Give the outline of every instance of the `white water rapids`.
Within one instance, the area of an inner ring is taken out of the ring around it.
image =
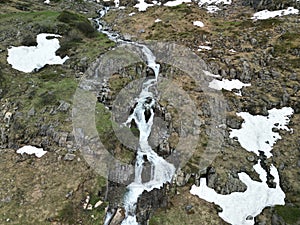
[[[139,47],[146,58],[147,64],[154,72],[155,76],[144,80],[142,89],[136,102],[136,105],[132,113],[124,124],[130,126],[132,119],[135,122],[140,132],[139,139],[139,144],[136,156],[135,169],[135,177],[133,182],[127,186],[127,191],[124,198],[125,218],[122,223],[122,225],[138,225],[136,218],[136,207],[139,196],[145,191],[150,191],[156,188],[161,188],[164,183],[170,182],[175,172],[175,167],[166,161],[150,148],[148,141],[153,123],[155,102],[154,94],[149,89],[157,84],[160,66],[160,65],[155,62],[156,58],[149,48],[144,45],[138,43],[125,41],[123,40],[117,35],[106,30],[102,30],[101,18],[106,14],[108,8],[106,8],[99,12],[100,17],[95,20],[98,24],[98,30],[103,33],[107,34],[110,39],[116,42],[121,43],[131,44]],[[151,165],[151,176],[149,181],[144,183],[142,181],[142,174],[145,161],[146,159]],[[112,218],[112,214],[108,212],[104,224],[109,225]],[[149,115],[149,111],[151,116],[146,118],[145,115]]]

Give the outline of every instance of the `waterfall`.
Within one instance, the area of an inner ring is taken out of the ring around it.
[[[156,101],[153,94],[149,89],[157,84],[160,66],[156,61],[155,56],[147,46],[136,42],[122,40],[118,34],[103,29],[103,24],[101,23],[101,19],[107,12],[110,9],[106,7],[104,9],[99,11],[99,18],[95,19],[95,20],[98,25],[98,30],[108,36],[110,40],[122,44],[131,44],[139,47],[146,58],[146,62],[149,68],[153,70],[155,76],[145,80],[133,111],[124,124],[129,127],[133,119],[140,132],[139,141],[139,145],[137,150],[135,166],[135,177],[133,182],[127,186],[127,191],[125,194],[123,202],[125,210],[125,218],[122,223],[122,225],[138,225],[136,218],[136,207],[139,196],[145,191],[150,191],[156,188],[161,188],[164,183],[170,182],[175,172],[175,167],[166,161],[155,152],[148,143],[148,139],[150,135],[154,117],[154,109]],[[145,161],[146,159],[151,165],[151,175],[150,180],[144,183],[142,181],[142,173]],[[112,215],[108,211],[105,222],[105,225],[109,225]],[[146,113],[151,115],[146,119]]]

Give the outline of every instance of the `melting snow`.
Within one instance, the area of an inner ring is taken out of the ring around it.
[[[133,12],[128,14],[130,16],[136,15],[135,14],[137,13]]]
[[[157,19],[156,18],[155,23],[163,21],[161,19]]]
[[[276,184],[276,188],[269,188],[266,183],[267,179],[267,172],[260,166],[260,159],[254,167],[255,170],[259,175],[261,182],[254,181],[245,173],[239,173],[238,175],[240,180],[247,186],[247,190],[244,192],[235,192],[228,195],[222,195],[217,193],[206,185],[206,178],[200,179],[200,187],[193,185],[190,191],[191,194],[196,195],[205,200],[220,205],[223,211],[218,214],[225,221],[234,225],[253,225],[254,221],[253,218],[259,214],[265,207],[276,205],[284,205],[285,194],[280,187],[280,181],[277,169],[272,164],[270,168],[270,174],[274,177],[274,181]],[[246,112],[237,113],[237,115],[242,117],[245,121],[242,125],[241,129],[233,129],[230,133],[230,138],[237,137],[242,147],[249,151],[253,152],[259,155],[259,150],[264,152],[264,154],[268,157],[272,156],[271,151],[274,144],[281,136],[277,133],[273,132],[273,128],[288,130],[289,116],[293,114],[293,109],[289,107],[285,107],[281,109],[271,109],[268,116],[252,115]]]
[[[26,153],[27,154],[35,154],[35,156],[39,158],[46,154],[47,152],[48,151],[44,151],[43,148],[37,148],[33,146],[24,146],[22,147],[16,151],[17,153],[22,154]]]
[[[278,139],[282,139],[278,132],[273,132],[272,128],[276,128],[288,131],[290,129],[286,126],[289,122],[289,118],[293,113],[293,109],[289,107],[285,107],[281,109],[272,109],[268,111],[270,115],[266,116],[256,115],[252,115],[246,112],[237,113],[237,115],[242,117],[245,121],[242,125],[241,129],[233,129],[230,133],[230,138],[237,137],[239,142],[243,148],[250,152],[254,152],[255,154],[259,155],[259,150],[264,152],[267,157],[272,157],[271,151],[273,146]]]
[[[262,182],[258,182],[251,179],[247,174],[243,172],[238,174],[240,180],[247,186],[247,190],[244,192],[234,192],[228,195],[223,195],[216,193],[214,189],[210,188],[206,185],[206,178],[201,178],[199,187],[193,185],[190,191],[191,194],[196,195],[200,198],[205,200],[209,202],[213,202],[221,207],[224,210],[218,214],[225,221],[234,225],[253,225],[254,223],[253,218],[259,214],[265,207],[275,205],[284,205],[285,194],[280,187],[279,182],[279,176],[277,170],[272,164],[270,168],[270,172],[274,177],[274,181],[276,184],[276,188],[269,188],[266,182],[267,180],[266,178],[267,174],[260,164],[260,159],[254,167],[255,170],[259,175]]]
[[[44,3],[46,4],[50,4],[50,0],[45,0]]]
[[[120,1],[118,0],[114,0],[115,6],[117,9],[119,7],[120,3]]]
[[[193,1],[189,0],[176,0],[174,1],[169,1],[164,4],[166,6],[174,7],[175,6],[181,5],[183,3],[189,3]]]
[[[213,74],[211,72],[203,70],[203,71],[205,75],[218,78],[222,76],[219,75]]]
[[[207,50],[211,50],[213,48],[209,46],[199,46],[199,49],[197,51]]]
[[[219,7],[215,6],[207,6],[206,8],[209,14],[210,13],[214,13],[221,10]]]
[[[232,1],[230,0],[200,0],[198,3],[199,6],[205,5],[209,5],[216,4],[214,5],[219,4],[223,4],[228,5],[232,3]]]
[[[201,27],[204,27],[204,23],[200,21],[195,21],[194,20],[193,25]]]
[[[60,48],[59,41],[56,37],[60,37],[60,35],[43,33],[38,35],[37,36],[37,41],[38,45],[34,46],[26,47],[28,46],[10,47],[8,50],[8,56],[7,60],[9,64],[11,64],[14,69],[27,73],[31,72],[35,69],[39,69],[47,64],[51,65],[56,64],[63,64],[69,57],[67,56],[62,59],[54,53]],[[52,39],[47,39],[48,36]]]
[[[138,8],[138,11],[146,11],[148,7],[154,6],[154,4],[149,4],[144,1],[146,0],[140,0],[138,1],[140,2],[133,7]]]
[[[277,16],[283,16],[293,14],[299,14],[299,10],[294,8],[295,7],[288,7],[287,9],[283,10],[272,11],[266,10],[260,11],[255,13],[251,19],[258,20],[262,20],[270,18],[273,18]]]
[[[249,86],[252,84],[246,84],[236,79],[231,80],[225,79],[220,80],[214,79],[209,83],[209,87],[214,89],[219,90],[226,89],[224,90],[232,91],[234,89],[240,89],[245,86]],[[238,95],[240,95],[240,93],[235,93]]]

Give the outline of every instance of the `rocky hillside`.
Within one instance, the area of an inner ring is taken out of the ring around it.
[[[252,167],[261,159],[266,168],[272,164],[278,169],[281,187],[285,194],[285,206],[266,207],[261,214],[254,218],[255,224],[300,224],[300,188],[299,184],[300,152],[300,66],[300,36],[299,15],[288,15],[262,20],[251,19],[254,13],[261,10],[281,10],[290,7],[300,8],[300,2],[292,0],[236,0],[229,5],[219,4],[220,11],[209,13],[196,2],[170,7],[154,5],[142,13],[133,7],[137,2],[128,0],[120,1],[121,8],[114,8],[113,2],[50,0],[49,5],[42,1],[0,0],[0,119],[0,169],[1,173],[0,188],[0,224],[103,224],[107,205],[118,211],[110,224],[119,224],[124,216],[122,205],[125,185],[107,181],[107,177],[101,177],[86,160],[75,140],[72,121],[73,97],[81,80],[90,74],[88,70],[99,57],[117,45],[97,30],[95,23],[88,19],[98,17],[96,11],[104,5],[113,7],[103,19],[108,29],[119,33],[124,39],[139,42],[151,40],[175,43],[185,47],[201,58],[210,74],[218,75],[223,79],[236,79],[252,85],[238,90],[229,91],[224,89],[220,91],[226,102],[226,107],[220,133],[222,137],[221,150],[213,161],[203,167],[199,162],[212,137],[210,111],[208,102],[212,96],[208,96],[200,90],[188,74],[169,65],[161,63],[161,75],[170,78],[194,100],[200,120],[193,123],[199,130],[199,137],[195,152],[186,164],[178,170],[172,183],[159,190],[143,194],[137,205],[137,217],[141,224],[202,224],[227,224],[218,215],[222,208],[190,194],[189,190],[193,184],[199,185],[200,178],[206,178],[208,186],[220,194],[245,191],[247,187],[238,178],[238,173],[245,172],[254,180],[259,181],[259,177]],[[95,117],[96,125],[101,141],[113,156],[132,166],[135,161],[135,152],[120,142],[114,133],[111,117],[111,104],[123,87],[140,77],[149,75],[145,63],[141,62],[122,69],[110,76],[106,83],[101,84]],[[235,113],[248,112],[253,115],[267,116],[269,109],[291,107],[294,111],[288,126],[293,131],[277,130],[283,138],[274,145],[271,158],[245,151],[237,141],[229,137],[231,129],[240,129],[244,120]],[[35,46],[38,33],[52,33],[61,35],[58,55],[71,57],[62,65],[48,65],[37,71],[26,73],[13,69],[7,60],[9,46]],[[157,153],[166,158],[176,146],[180,137],[177,109],[167,102],[162,101],[157,116],[169,126],[167,142],[157,147]],[[25,145],[30,145],[42,148],[48,152],[41,158],[25,154],[17,154],[16,150]],[[194,26],[193,21],[201,21],[205,26]],[[133,127],[130,131],[138,137],[138,130]],[[268,185],[272,188],[272,177],[268,177]]]

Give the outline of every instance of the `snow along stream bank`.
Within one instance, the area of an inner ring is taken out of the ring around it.
[[[240,180],[247,186],[247,190],[244,192],[235,192],[228,195],[223,195],[216,193],[214,189],[208,187],[207,184],[206,178],[201,178],[199,187],[193,185],[190,191],[191,194],[196,195],[200,198],[218,205],[224,210],[218,214],[225,221],[234,225],[254,225],[254,217],[260,214],[263,209],[268,206],[281,205],[285,204],[284,200],[285,195],[280,186],[280,180],[278,172],[274,165],[270,165],[270,174],[274,177],[274,181],[276,184],[276,188],[269,188],[267,184],[267,173],[262,167],[259,160],[254,169],[259,175],[261,182],[254,181],[245,173],[239,173],[238,175]],[[242,112],[237,114],[245,120],[240,129],[231,129],[230,138],[237,137],[242,147],[249,151],[259,155],[261,150],[268,158],[272,156],[271,151],[273,146],[281,137],[278,133],[273,131],[273,128],[288,130],[287,124],[289,123],[289,118],[294,112],[292,108],[286,107],[280,109],[271,109],[268,116],[252,115],[246,112]]]
[[[150,135],[154,117],[154,111],[156,102],[154,93],[149,88],[154,88],[158,81],[158,77],[160,68],[160,64],[156,64],[156,58],[149,48],[145,45],[130,41],[125,41],[116,33],[112,31],[104,30],[100,20],[107,12],[110,8],[105,8],[99,12],[99,18],[95,19],[98,26],[98,31],[105,34],[113,41],[119,44],[130,44],[138,47],[146,58],[146,62],[148,67],[153,70],[155,76],[147,78],[143,83],[141,92],[136,100],[136,103],[133,111],[128,117],[127,121],[124,121],[124,126],[130,127],[131,122],[134,121],[140,133],[139,136],[139,145],[136,154],[134,181],[127,186],[127,190],[125,194],[123,203],[125,211],[125,218],[121,224],[124,225],[138,225],[136,214],[136,207],[139,196],[145,191],[150,191],[156,188],[161,188],[166,183],[171,181],[175,173],[175,167],[160,156],[152,149],[148,142],[148,139]],[[149,181],[143,183],[142,176],[144,165],[147,160],[151,165],[151,176]],[[113,215],[108,209],[105,220],[104,225],[110,224]]]

